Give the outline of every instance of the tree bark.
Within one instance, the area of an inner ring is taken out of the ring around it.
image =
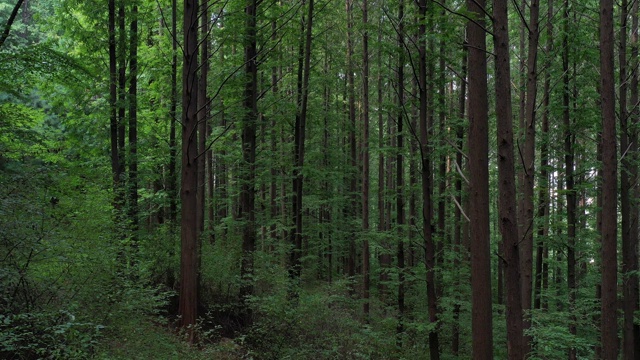
[[[117,196],[120,184],[119,170],[118,141],[118,109],[117,105],[118,99],[117,90],[118,92],[117,81],[118,76],[117,69],[116,40],[116,11],[115,0],[109,0],[108,5],[108,24],[109,72],[110,76],[109,95],[110,121],[111,167],[112,171],[113,191],[114,194],[113,205],[116,210],[119,206]]]
[[[18,12],[23,4],[24,0],[18,0],[11,13],[4,27],[3,33],[0,36],[0,48],[3,46],[10,33],[11,28],[16,17]]]
[[[614,59],[613,0],[600,0],[600,80],[601,91],[600,95],[602,111],[602,165],[603,169],[602,180],[602,228],[601,232],[602,242],[602,285],[601,308],[601,333],[602,355],[603,359],[616,359],[618,354],[617,317],[617,254],[616,250],[617,230],[617,181],[616,128],[614,75]]]
[[[195,341],[195,326],[197,318],[197,289],[198,267],[197,227],[196,213],[197,209],[197,173],[198,169],[197,156],[197,75],[198,53],[197,37],[198,21],[198,0],[184,0],[184,19],[183,30],[184,34],[183,47],[183,80],[182,103],[182,168],[181,191],[181,257],[180,270],[181,274],[179,308],[181,327],[188,332],[188,341],[192,343]]]
[[[370,306],[369,300],[370,294],[370,251],[368,238],[369,224],[369,192],[370,188],[369,179],[370,166],[369,141],[369,59],[368,41],[369,39],[367,28],[368,24],[368,4],[367,0],[363,0],[363,25],[364,29],[363,34],[363,107],[363,156],[362,189],[362,222],[364,236],[363,243],[363,267],[362,271],[363,275],[363,312],[368,322]]]
[[[499,226],[503,244],[506,298],[507,349],[509,359],[523,359],[526,353],[523,335],[523,312],[520,275],[519,242],[516,201],[516,194],[511,97],[511,87],[507,0],[493,0],[493,30],[494,47],[496,55],[495,68],[496,105],[497,129],[498,159]]]
[[[247,0],[245,8],[246,21],[244,50],[245,72],[245,85],[243,97],[244,114],[241,125],[242,153],[243,164],[239,174],[240,191],[239,200],[238,218],[243,220],[242,231],[242,258],[240,275],[242,282],[240,291],[241,301],[245,302],[244,317],[245,326],[252,324],[253,318],[251,309],[246,301],[249,296],[253,295],[254,253],[256,249],[255,207],[256,161],[256,135],[258,115],[257,103],[258,95],[258,87],[257,68],[258,64],[257,53],[257,0]]]
[[[176,163],[177,152],[176,135],[177,97],[177,41],[176,37],[177,31],[177,0],[172,0],[172,53],[170,95],[169,116],[170,127],[169,142],[168,186],[167,184],[169,203],[170,233],[173,235],[177,218],[177,186]]]
[[[531,327],[531,321],[528,313],[531,309],[532,304],[533,266],[533,233],[535,228],[534,219],[534,194],[536,129],[535,131],[537,84],[538,80],[537,71],[537,61],[539,37],[539,0],[532,0],[529,7],[530,11],[530,21],[528,27],[527,83],[525,113],[525,128],[524,171],[524,184],[522,201],[524,218],[522,240],[519,246],[520,252],[522,299],[522,307],[524,312],[524,327],[525,331]],[[524,345],[524,354],[529,353],[531,337],[526,336]]]
[[[534,309],[542,309],[542,298],[544,266],[546,266],[545,259],[545,254],[548,250],[545,239],[548,234],[549,218],[549,176],[548,172],[549,160],[549,148],[548,144],[549,140],[549,120],[550,90],[551,86],[550,71],[547,70],[544,75],[543,96],[543,107],[544,111],[542,117],[542,138],[540,154],[540,183],[538,195],[538,218],[542,219],[541,223],[538,228],[538,236],[536,256],[536,270],[534,296]],[[547,7],[547,34],[546,53],[551,54],[553,50],[553,0],[549,0]]]
[[[138,6],[135,1],[132,6],[131,14],[129,56],[129,88],[128,92],[129,110],[128,136],[129,152],[129,168],[127,189],[128,191],[128,213],[130,228],[131,248],[132,252],[128,256],[135,256],[135,252],[137,247],[139,226],[138,221],[138,178],[137,174],[138,170],[137,149],[137,87],[138,65],[137,53],[138,47]],[[131,258],[129,263],[133,264]]]
[[[404,167],[403,163],[404,141],[403,133],[405,100],[404,95],[404,77],[405,55],[404,43],[405,39],[404,28],[404,0],[400,0],[398,10],[398,40],[397,89],[397,111],[396,156],[396,223],[398,235],[397,252],[398,280],[398,307],[397,342],[399,346],[402,346],[404,334],[405,300],[405,277],[404,230],[405,215],[404,214]]]
[[[308,89],[310,65],[312,33],[314,0],[309,0],[307,18],[302,20],[303,30],[301,38],[301,50],[299,56],[298,89],[298,109],[296,114],[294,148],[294,169],[293,192],[293,209],[294,223],[295,227],[290,234],[294,248],[291,257],[291,275],[295,280],[299,280],[301,269],[302,243],[302,235],[303,227],[302,218],[303,174],[302,169],[304,165],[306,123],[308,103]]]
[[[433,218],[431,176],[431,168],[429,138],[429,125],[428,105],[429,99],[427,79],[428,64],[426,44],[427,0],[418,1],[419,18],[418,37],[420,41],[418,46],[419,56],[419,115],[421,168],[422,172],[421,184],[423,197],[422,210],[423,229],[426,274],[427,296],[427,303],[430,323],[435,327],[429,333],[429,350],[431,359],[439,359],[440,355],[439,348],[437,294],[435,277],[436,247],[434,239],[432,219]]]
[[[471,16],[474,20],[468,22],[469,80],[469,133],[468,137],[469,165],[469,210],[471,247],[472,327],[472,343],[473,357],[479,359],[493,359],[491,280],[491,269],[489,223],[489,185],[488,162],[488,126],[487,71],[485,31],[485,0],[467,0],[467,7]]]

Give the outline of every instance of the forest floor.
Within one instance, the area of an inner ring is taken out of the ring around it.
[[[148,317],[136,316],[125,320],[112,330],[107,332],[99,345],[95,359],[108,360],[116,359],[128,360],[132,359],[141,360],[193,360],[208,359],[231,360],[250,359],[251,355],[233,340],[228,338],[218,338],[199,345],[190,345],[177,334],[168,325],[159,323]]]

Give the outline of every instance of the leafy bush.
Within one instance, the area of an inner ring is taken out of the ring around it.
[[[66,311],[52,312],[26,313],[14,315],[0,315],[0,357],[7,359],[85,359],[90,358],[99,339],[102,326],[91,323],[77,322],[74,315]]]

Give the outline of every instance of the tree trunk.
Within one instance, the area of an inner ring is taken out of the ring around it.
[[[114,208],[118,209],[119,203],[117,197],[120,185],[119,169],[118,142],[118,99],[117,90],[118,92],[117,81],[118,76],[117,69],[116,40],[116,11],[115,0],[109,0],[108,5],[108,20],[109,64],[110,83],[109,90],[110,125],[111,163],[114,199],[113,204]]]
[[[523,335],[523,313],[520,277],[519,242],[516,203],[516,193],[512,119],[509,44],[507,5],[507,0],[494,0],[493,7],[493,18],[494,46],[496,54],[495,71],[498,162],[499,224],[503,243],[506,298],[507,345],[509,359],[523,359],[526,353]]]
[[[534,309],[542,309],[542,304],[543,276],[546,257],[543,255],[548,251],[545,241],[548,234],[549,218],[549,182],[548,167],[549,163],[548,154],[549,131],[550,93],[551,84],[550,79],[550,71],[547,70],[544,75],[543,106],[544,111],[542,117],[542,140],[540,154],[540,183],[538,195],[538,218],[542,219],[542,223],[538,226],[538,237],[536,257],[536,270],[534,296]],[[552,53],[553,49],[553,0],[548,1],[547,18],[547,34],[546,53]]]
[[[405,218],[404,213],[404,180],[403,176],[404,170],[403,162],[404,142],[403,132],[404,116],[404,68],[405,64],[404,33],[404,0],[400,0],[398,11],[398,44],[397,93],[398,99],[397,110],[396,157],[396,223],[398,235],[397,254],[398,278],[398,307],[397,342],[399,346],[402,346],[404,334],[405,298],[405,264],[403,232]]]
[[[257,108],[258,90],[257,67],[258,62],[257,55],[257,0],[247,0],[245,11],[246,21],[244,50],[245,72],[245,87],[243,97],[243,107],[245,112],[241,126],[242,150],[242,157],[243,163],[239,175],[240,190],[238,216],[243,221],[242,230],[242,259],[240,273],[242,282],[240,292],[241,299],[244,303],[244,325],[251,325],[253,320],[251,309],[246,301],[249,296],[253,295],[254,253],[256,249],[255,207],[256,161],[256,135],[258,112]]]
[[[485,30],[485,0],[467,0],[467,7],[474,21],[468,21],[469,77],[469,133],[468,137],[469,155],[469,208],[471,247],[472,326],[472,346],[474,359],[493,359],[491,276],[491,269],[489,223],[489,185],[488,162],[488,123],[487,72]]]
[[[367,31],[368,21],[368,4],[367,0],[363,0],[363,25],[364,29],[363,36],[363,115],[363,156],[362,189],[362,222],[364,236],[363,243],[363,267],[362,271],[363,275],[363,309],[365,317],[368,321],[369,316],[370,278],[370,253],[368,237],[369,225],[369,190],[370,186],[369,181],[369,160],[369,72],[368,29]]]
[[[170,130],[169,139],[169,156],[168,183],[167,187],[168,191],[169,202],[170,234],[174,235],[175,224],[177,220],[177,185],[176,162],[177,151],[176,144],[176,127],[177,105],[177,42],[175,35],[177,32],[177,0],[172,0],[172,53],[171,76],[171,93],[169,113]]]
[[[131,12],[129,59],[129,88],[128,92],[129,110],[128,136],[129,152],[129,169],[127,189],[128,191],[128,219],[130,226],[131,250],[130,257],[135,257],[135,252],[137,248],[139,224],[138,223],[138,186],[137,133],[137,89],[138,63],[137,59],[138,37],[138,5],[134,1]],[[129,263],[134,264],[134,260],[130,258]]]
[[[524,184],[522,200],[524,220],[523,227],[522,240],[519,245],[520,257],[522,297],[522,308],[524,312],[524,327],[525,331],[531,327],[531,321],[528,313],[531,309],[532,302],[533,268],[533,233],[535,228],[534,221],[534,191],[535,169],[535,138],[536,134],[535,125],[536,120],[537,72],[537,61],[539,37],[539,0],[531,0],[530,5],[530,21],[528,27],[527,83],[525,113],[525,133],[524,158]],[[524,345],[524,354],[529,353],[531,337],[526,336]]]
[[[11,13],[4,27],[3,33],[0,36],[0,48],[2,47],[8,37],[10,33],[11,28],[20,8],[25,0],[18,0]]]
[[[617,248],[616,244],[617,236],[617,180],[616,125],[614,77],[614,61],[613,0],[600,0],[600,58],[601,92],[600,96],[602,111],[602,165],[603,169],[602,180],[602,258],[601,334],[602,354],[603,359],[616,359],[618,354],[617,317]]]
[[[196,217],[197,207],[197,144],[196,132],[197,128],[197,78],[198,48],[197,42],[198,16],[198,0],[184,0],[184,8],[183,73],[182,118],[182,168],[181,191],[181,260],[180,267],[181,275],[180,288],[179,311],[181,326],[188,334],[188,339],[192,344],[195,340],[195,333],[194,329],[197,318],[197,286],[198,270],[197,221]]]
[[[301,50],[299,54],[298,89],[298,109],[296,114],[294,148],[294,169],[293,192],[293,212],[295,229],[290,234],[294,248],[291,256],[292,276],[295,280],[299,280],[301,269],[302,243],[302,235],[303,227],[302,218],[303,174],[302,169],[304,165],[306,124],[308,101],[308,89],[310,65],[312,32],[314,0],[309,0],[307,18],[302,20],[303,30],[301,38]]]
[[[208,1],[202,0],[200,14],[200,29],[201,35],[199,41],[201,54],[200,59],[198,83],[197,106],[197,115],[198,123],[197,127],[198,141],[198,161],[197,192],[198,212],[197,214],[199,247],[202,248],[202,234],[205,228],[205,215],[206,199],[205,195],[206,185],[206,151],[207,123],[209,115],[209,100],[207,96],[207,83],[209,66],[208,29],[209,24],[208,7]]]
[[[463,167],[464,128],[463,121],[466,111],[466,106],[467,96],[466,92],[467,82],[467,56],[468,52],[466,47],[463,48],[461,74],[460,72],[459,114],[459,121],[456,127],[456,144],[458,148],[456,155],[456,168],[461,172]],[[454,213],[454,253],[454,269],[459,269],[461,265],[461,260],[463,255],[462,232],[463,225],[462,214],[462,176],[457,176],[455,182],[455,195],[456,205]],[[456,298],[453,311],[453,328],[451,349],[454,356],[458,356],[460,341],[460,325],[459,321],[461,306],[461,299],[458,291],[455,291]],[[456,290],[460,287],[461,281],[459,274],[455,279]]]
[[[425,38],[427,17],[427,0],[420,0],[418,4],[419,8],[419,20],[418,37],[420,41],[418,46],[419,54],[419,110],[420,144],[422,178],[422,187],[423,203],[422,212],[427,292],[427,303],[430,323],[435,327],[429,333],[429,349],[431,359],[439,359],[438,317],[436,284],[435,283],[435,270],[436,248],[433,233],[432,217],[433,213],[432,207],[431,164],[430,160],[428,108],[427,77],[427,69],[428,63]]]

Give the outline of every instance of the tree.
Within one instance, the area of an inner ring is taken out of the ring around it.
[[[489,233],[489,185],[488,162],[488,119],[487,74],[485,32],[485,0],[469,0],[466,5],[472,17],[467,26],[469,59],[468,70],[469,110],[468,114],[469,118],[468,146],[469,158],[469,207],[471,250],[472,321],[473,353],[474,358],[489,359],[493,358],[493,353],[491,287],[491,271]]]
[[[422,209],[423,230],[426,274],[427,297],[429,320],[436,327],[429,332],[429,343],[430,355],[432,359],[439,359],[439,353],[438,320],[437,295],[435,279],[435,270],[436,248],[433,236],[433,229],[431,220],[433,215],[432,204],[431,170],[428,115],[428,97],[427,70],[428,64],[425,34],[427,22],[427,1],[423,0],[418,3],[419,9],[419,19],[418,35],[420,42],[418,47],[419,55],[419,73],[418,77],[419,89],[419,113],[421,166],[422,178],[422,194],[423,198]]]
[[[532,306],[533,264],[533,233],[535,228],[534,219],[534,197],[536,128],[535,130],[537,104],[536,100],[538,89],[537,85],[538,81],[537,64],[539,36],[539,0],[532,0],[529,7],[530,11],[530,20],[528,28],[527,81],[525,112],[525,142],[523,158],[524,168],[524,185],[522,197],[522,203],[523,223],[521,227],[524,231],[522,235],[523,239],[519,247],[520,257],[522,295],[522,307],[525,312],[530,311]],[[525,314],[524,329],[529,329],[531,325],[530,316]],[[525,340],[525,353],[529,353],[531,340],[528,336]]]
[[[181,207],[181,244],[179,314],[181,318],[181,325],[189,335],[189,342],[195,342],[195,326],[197,318],[198,257],[197,190],[198,157],[197,148],[197,102],[198,26],[198,18],[199,8],[197,0],[185,0],[184,5],[184,17],[183,26],[184,38],[183,42],[182,99],[182,148]]]
[[[255,209],[256,155],[256,133],[258,117],[257,103],[258,95],[257,25],[257,12],[258,2],[254,0],[247,0],[245,9],[246,21],[246,35],[244,43],[245,78],[243,100],[243,119],[241,124],[242,142],[242,166],[239,178],[240,182],[240,192],[238,218],[243,220],[242,233],[242,262],[240,272],[242,282],[240,291],[241,301],[245,302],[245,324],[251,324],[253,320],[251,310],[246,302],[249,296],[253,295],[254,255],[256,248]]]
[[[137,96],[138,58],[138,5],[135,1],[132,6],[131,14],[129,54],[129,87],[128,91],[129,113],[128,131],[129,153],[129,168],[127,190],[128,188],[128,216],[130,223],[131,239],[133,250],[137,247],[139,226],[138,221],[138,167],[137,146],[138,148],[137,115],[138,111],[137,106],[138,101]],[[134,254],[129,255],[134,257]]]
[[[521,287],[519,251],[520,238],[518,232],[516,204],[516,191],[514,161],[511,97],[511,85],[507,4],[507,0],[494,0],[493,7],[493,37],[496,56],[495,67],[496,106],[497,128],[498,159],[499,223],[503,246],[506,292],[507,348],[510,359],[523,359],[526,353],[523,335],[523,307],[521,293]],[[528,281],[523,277],[522,282]]]
[[[638,269],[638,260],[636,251],[638,242],[638,230],[636,225],[638,220],[638,211],[637,202],[631,199],[637,192],[637,143],[638,137],[636,128],[638,112],[635,105],[631,111],[627,111],[627,89],[631,88],[630,104],[637,104],[638,100],[638,93],[637,60],[638,56],[637,43],[637,30],[638,24],[637,5],[634,1],[632,8],[631,41],[631,76],[627,76],[627,48],[628,20],[629,14],[627,1],[623,1],[621,8],[621,22],[619,59],[620,88],[619,92],[620,120],[620,144],[621,162],[620,179],[621,229],[623,261],[621,266],[624,279],[624,304],[623,351],[625,359],[635,359],[638,346],[637,342],[640,335],[638,325],[634,325],[634,312],[638,306],[638,278],[635,273]]]
[[[10,16],[5,24],[3,32],[0,36],[0,48],[3,46],[10,33],[12,25],[15,20],[18,13],[24,1],[25,0],[18,0],[13,9],[10,15]]]
[[[362,269],[363,277],[363,298],[364,300],[363,309],[365,317],[369,318],[370,305],[369,301],[370,297],[370,250],[368,238],[369,224],[369,197],[370,181],[369,128],[369,52],[368,41],[369,37],[368,32],[368,4],[367,0],[363,0],[362,10],[363,16],[363,24],[364,28],[362,41],[363,45],[363,105],[363,159],[362,182],[362,224],[364,236],[363,243],[363,251],[362,255],[363,259]]]
[[[602,113],[602,220],[601,240],[602,244],[602,285],[601,308],[601,331],[602,357],[606,359],[616,359],[618,354],[617,317],[617,224],[617,183],[616,128],[613,49],[614,45],[613,26],[613,2],[609,0],[600,0],[600,61],[601,83],[600,94]]]
[[[301,21],[303,30],[301,35],[301,39],[298,63],[297,98],[297,109],[295,121],[294,148],[293,204],[292,213],[293,211],[295,229],[290,232],[293,248],[291,255],[291,276],[295,279],[299,279],[301,270],[303,218],[302,217],[303,183],[304,179],[302,169],[304,165],[306,124],[308,104],[308,95],[311,49],[313,18],[313,0],[309,0],[307,17]]]

